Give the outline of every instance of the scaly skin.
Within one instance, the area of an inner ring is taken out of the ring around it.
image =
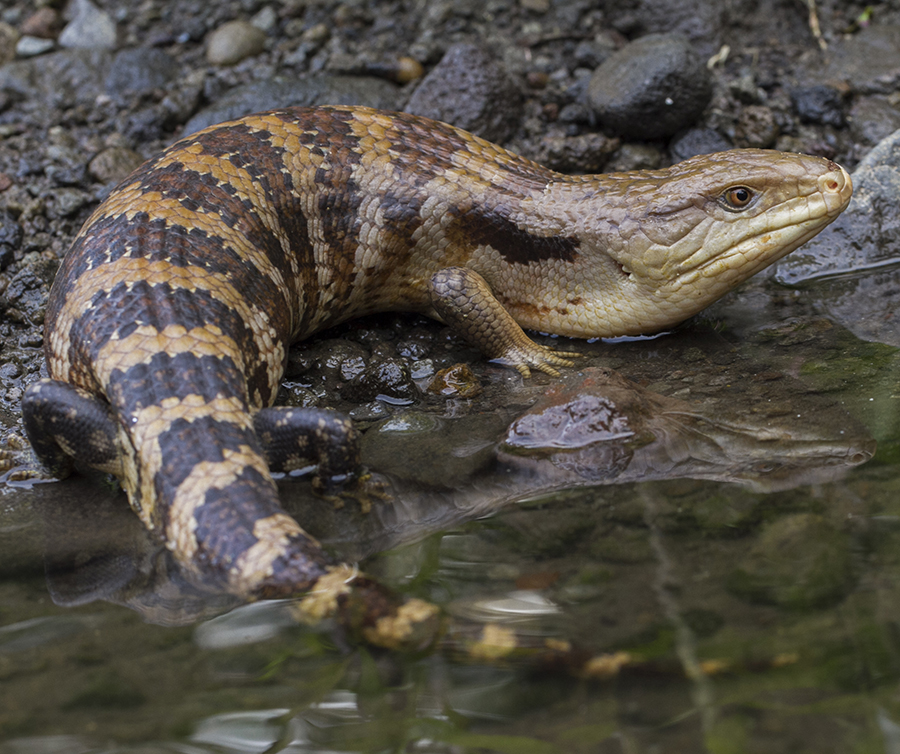
[[[78,463],[116,473],[147,528],[159,532],[182,564],[220,578],[225,588],[248,598],[289,595],[309,589],[335,570],[316,542],[282,511],[270,473],[319,460],[321,485],[352,474],[357,463],[354,429],[346,420],[321,412],[267,408],[275,398],[290,343],[348,318],[380,310],[416,311],[441,318],[488,355],[527,373],[531,367],[552,373],[572,356],[536,345],[521,331],[525,327],[582,338],[653,332],[689,317],[751,275],[800,245],[837,216],[850,199],[850,179],[840,166],[819,158],[749,150],[697,157],[663,171],[576,177],[561,176],[460,130],[421,118],[357,108],[283,109],[212,127],[177,143],[127,178],[94,213],[74,242],[53,285],[46,320],[45,350],[51,379],[30,387],[23,405],[26,429],[42,460],[59,476]]]

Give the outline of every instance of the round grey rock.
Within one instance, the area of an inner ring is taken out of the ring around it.
[[[438,64],[421,82],[407,103],[406,112],[446,122],[469,131],[491,141],[503,142],[512,135],[520,118],[522,102],[518,89],[501,64],[497,62],[485,48],[471,44],[458,44],[451,47]]]
[[[711,73],[686,36],[678,34],[650,34],[631,43],[611,56],[594,71],[588,86],[588,101],[603,126],[624,138],[636,140],[666,138],[692,125],[703,112],[710,100],[712,93]]]
[[[263,51],[266,37],[265,32],[246,21],[236,20],[224,24],[211,32],[207,39],[207,49],[206,53],[207,61],[214,65],[232,65]]]
[[[74,11],[72,19],[62,31],[58,39],[59,46],[73,48],[87,48],[97,50],[110,50],[115,48],[117,39],[117,32],[115,23],[108,13],[100,9],[88,0],[74,0],[72,7]]]

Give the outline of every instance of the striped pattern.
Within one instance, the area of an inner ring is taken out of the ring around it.
[[[280,507],[269,467],[296,468],[310,454],[321,460],[320,476],[339,475],[356,461],[354,450],[329,458],[327,448],[337,438],[352,443],[353,428],[344,420],[264,408],[274,401],[290,343],[350,317],[381,310],[409,310],[439,316],[487,353],[527,373],[530,365],[548,372],[569,360],[528,340],[520,326],[579,336],[616,335],[657,330],[689,316],[832,220],[850,197],[845,172],[824,160],[748,150],[694,159],[667,171],[619,176],[563,177],[451,126],[411,116],[339,107],[272,111],[216,126],[182,140],[135,172],[93,214],[71,247],[53,286],[47,313],[45,348],[51,379],[26,395],[28,432],[49,458],[49,428],[62,455],[73,455],[65,435],[71,415],[91,414],[87,426],[106,444],[77,458],[118,472],[134,508],[149,528],[160,531],[183,564],[216,574],[235,592],[250,597],[288,594],[308,588],[333,567],[320,549]],[[721,196],[737,184],[753,193],[753,205],[741,213],[722,209]],[[122,453],[121,463],[110,462],[111,447]]]

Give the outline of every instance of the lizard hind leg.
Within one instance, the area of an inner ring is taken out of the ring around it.
[[[43,379],[29,386],[23,398],[22,408],[25,431],[36,455],[54,477],[63,478],[69,475],[75,467],[82,466],[121,477],[122,470],[122,455],[116,418],[109,404],[85,390],[57,380]]]
[[[274,472],[290,472],[317,463],[317,468],[314,485],[323,490],[329,491],[340,488],[356,479],[360,468],[359,435],[349,419],[333,411],[313,408],[274,407],[260,409],[253,416],[254,427],[270,469]]]

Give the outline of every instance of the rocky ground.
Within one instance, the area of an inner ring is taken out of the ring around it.
[[[41,327],[47,294],[61,256],[92,209],[135,166],[182,135],[212,123],[260,109],[289,104],[355,103],[405,110],[452,122],[562,171],[579,172],[659,167],[694,154],[732,147],[769,147],[824,155],[852,168],[875,144],[900,126],[900,1],[880,3],[766,0],[751,4],[717,0],[605,0],[233,0],[221,3],[46,1],[35,4],[8,0],[0,15],[0,401],[12,425],[23,388],[41,369]],[[376,394],[404,403],[419,399],[436,371],[466,357],[440,326],[425,321],[386,317],[340,330],[339,341],[300,350],[293,360],[289,399],[302,404],[320,402],[336,388],[358,418],[376,419],[387,410]],[[432,391],[447,394],[471,389],[477,378],[466,374],[432,384]]]

